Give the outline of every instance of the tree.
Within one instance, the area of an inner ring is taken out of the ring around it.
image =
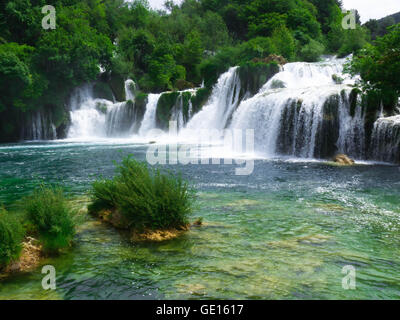
[[[375,41],[373,45],[368,45],[355,56],[352,61],[347,67],[347,71],[354,75],[360,74],[362,81],[362,87],[367,93],[372,92],[379,95],[386,106],[392,108],[395,106],[400,95],[400,78],[397,76],[400,69],[400,24],[389,29],[389,33]]]
[[[6,106],[20,104],[19,102],[23,95],[25,89],[32,84],[32,76],[28,67],[24,62],[19,59],[15,53],[9,50],[10,46],[2,45],[0,48],[0,112],[6,109]]]
[[[294,59],[296,54],[296,47],[295,40],[291,32],[285,27],[281,27],[273,31],[273,33],[271,39],[273,44],[276,48],[277,50],[276,54],[277,53],[285,57],[289,61]]]

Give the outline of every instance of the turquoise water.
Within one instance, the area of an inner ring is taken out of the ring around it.
[[[57,273],[57,290],[47,292],[41,288],[41,268],[25,274],[18,274],[0,281],[0,299],[223,299],[227,298],[240,299],[400,299],[400,171],[398,166],[375,164],[362,164],[351,167],[339,167],[323,162],[283,159],[256,160],[253,174],[249,176],[234,175],[235,165],[208,165],[168,166],[171,170],[180,172],[195,185],[199,192],[192,218],[203,217],[205,225],[191,230],[179,239],[155,244],[131,244],[125,235],[88,217],[80,224],[74,247],[61,257],[42,261],[55,266]],[[36,184],[43,181],[64,184],[75,205],[83,208],[86,204],[85,194],[97,175],[113,176],[114,162],[129,154],[133,154],[135,158],[144,160],[147,147],[139,144],[75,143],[58,142],[54,143],[29,143],[0,146],[0,200],[11,211],[18,209],[17,200],[29,193]],[[342,267],[350,264],[356,268],[356,290],[342,289]]]

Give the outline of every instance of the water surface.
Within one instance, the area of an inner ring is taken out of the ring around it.
[[[235,176],[235,165],[181,165],[168,167],[191,181],[199,191],[196,207],[191,218],[203,217],[206,226],[193,229],[179,239],[157,244],[131,244],[125,235],[88,217],[80,224],[74,247],[62,257],[42,261],[57,268],[57,291],[44,291],[41,287],[42,274],[40,268],[29,273],[16,275],[0,281],[0,299],[229,299],[354,299],[400,298],[400,167],[378,164],[362,164],[351,167],[338,167],[325,162],[282,159],[256,160],[253,174],[249,176]],[[28,193],[40,182],[62,183],[71,197],[86,205],[82,198],[89,189],[92,181],[99,175],[110,177],[114,174],[114,162],[129,154],[140,160],[145,160],[146,145],[114,141],[113,143],[91,143],[43,142],[0,145],[0,201],[11,211],[17,208],[17,200]],[[342,267],[350,264],[356,268],[356,290],[343,290],[342,285]]]

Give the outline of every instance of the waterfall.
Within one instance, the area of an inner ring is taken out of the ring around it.
[[[391,162],[400,162],[400,115],[384,118],[379,118],[374,124],[371,140],[371,152],[370,157],[375,160]]]
[[[150,130],[156,128],[156,112],[158,101],[161,95],[162,94],[149,94],[148,97],[148,101],[146,106],[146,110],[139,131],[139,135],[145,136]]]
[[[72,94],[69,105],[70,109],[71,123],[68,134],[68,138],[96,138],[128,136],[134,133],[138,129],[137,118],[137,113],[135,109],[135,95],[136,85],[133,80],[129,79],[125,81],[125,94],[127,98],[127,102],[119,102],[115,103],[109,100],[94,98],[93,91],[93,86],[88,84],[76,89]]]
[[[27,115],[24,121],[21,134],[21,138],[25,140],[52,140],[57,139],[57,135],[55,126],[52,121],[50,113],[45,110],[37,110],[32,112]]]
[[[134,101],[135,99],[135,92],[137,89],[136,83],[133,80],[129,79],[127,80],[126,80],[124,84],[126,99],[128,102],[129,100]]]
[[[240,85],[240,80],[238,72],[238,67],[231,68],[220,76],[217,83],[213,89],[210,99],[200,112],[194,115],[187,124],[186,128],[191,130],[208,129],[223,129],[226,127],[229,120],[239,103]],[[184,130],[182,134],[186,134]]]
[[[130,78],[125,83],[125,94],[128,101],[115,103],[107,100],[94,98],[91,85],[86,85],[76,90],[70,100],[71,122],[68,138],[131,137],[136,134],[145,138],[151,130],[157,128],[167,130],[169,121],[176,121],[179,132],[179,139],[190,141],[199,137],[200,130],[216,132],[211,130],[233,129],[254,130],[256,152],[266,157],[276,157],[281,155],[305,158],[330,158],[336,153],[345,153],[356,159],[370,159],[384,161],[399,161],[400,116],[378,119],[375,123],[371,137],[366,137],[365,125],[366,121],[365,109],[360,98],[353,95],[352,90],[357,79],[343,73],[343,66],[346,59],[329,58],[317,63],[296,62],[286,64],[270,79],[263,85],[257,94],[251,97],[245,93],[241,85],[246,80],[240,78],[239,67],[233,67],[221,75],[212,89],[210,97],[200,111],[193,114],[192,97],[197,94],[197,89],[148,95],[146,104],[137,105],[135,101],[136,85]],[[32,130],[38,134],[34,136],[39,138],[43,121],[35,118],[32,122]],[[210,138],[219,143],[223,137],[222,133]],[[367,147],[366,141],[371,141]]]
[[[353,83],[351,79],[347,78],[343,79],[341,84],[337,84],[334,79],[342,73],[344,60],[335,59],[316,63],[290,63],[285,65],[282,71],[270,79],[255,96],[241,102],[233,116],[231,129],[255,129],[255,144],[258,152],[268,156],[275,156],[280,154],[306,158],[321,158],[331,156],[337,151],[349,154],[357,158],[362,157],[364,139],[363,114],[361,107],[357,106],[355,114],[351,116],[349,97],[351,89],[347,84]]]

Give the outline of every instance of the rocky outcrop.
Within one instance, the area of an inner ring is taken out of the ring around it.
[[[170,121],[177,121],[179,127],[187,123],[190,117],[190,105],[192,97],[192,93],[188,91],[176,91],[172,92],[168,92],[161,95],[159,99],[157,104],[156,117],[157,127],[163,129],[167,129]]]
[[[274,54],[270,54],[268,57],[264,58],[254,58],[252,61],[252,62],[257,63],[263,63],[268,64],[272,62],[276,63],[279,65],[283,65],[287,63],[287,60],[283,57],[279,55]]]
[[[338,164],[343,165],[354,165],[355,163],[355,161],[347,156],[348,155],[342,154],[338,154],[334,157],[333,161]]]
[[[274,75],[280,71],[279,63],[271,59],[266,58],[264,59],[253,59],[253,61],[247,63],[240,66],[239,71],[239,75],[241,83],[240,100],[247,96],[251,96],[255,95],[266,82],[271,79]]]

